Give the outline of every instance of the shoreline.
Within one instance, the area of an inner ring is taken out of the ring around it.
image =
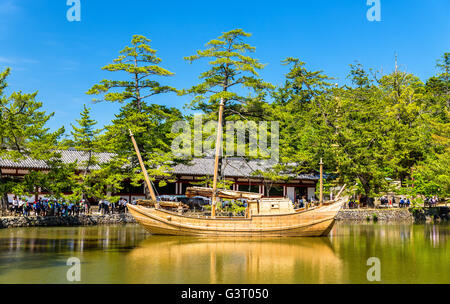
[[[44,216],[16,217],[11,216],[5,217],[0,217],[0,229],[28,227],[59,227],[82,226],[110,225],[125,224],[132,224],[137,223],[130,213],[121,213],[119,214],[109,214],[107,215],[95,214],[72,216],[61,216],[57,217],[53,216],[43,217]],[[341,222],[352,222],[356,223],[367,222],[418,223],[433,221],[433,213],[421,213],[415,216],[407,209],[397,209],[343,209],[336,215],[336,221]]]
[[[50,216],[46,217],[42,216],[18,217],[0,217],[0,229],[27,227],[59,227],[82,226],[111,225],[136,223],[136,222],[130,213],[122,213],[120,214],[112,214],[104,215],[96,214],[72,216]]]
[[[377,216],[375,221],[382,222],[414,222],[415,218],[409,210],[405,208],[402,209],[398,208],[393,209],[343,209],[339,211],[336,217],[336,221],[357,222],[374,222],[374,216]]]

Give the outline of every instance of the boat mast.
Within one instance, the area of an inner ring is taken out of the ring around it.
[[[217,132],[216,148],[215,155],[214,174],[213,185],[212,200],[211,217],[215,219],[216,211],[217,189],[218,172],[218,168],[219,158],[221,153],[222,139],[222,127],[223,113],[224,107],[225,101],[224,103],[224,99],[222,96],[219,108],[219,116]]]
[[[320,162],[320,199],[319,203],[320,201],[320,206],[324,205],[323,204],[323,160],[321,157]]]
[[[155,206],[157,206],[157,199],[150,181],[147,170],[146,169],[143,161],[138,147],[133,134],[131,130],[129,130],[130,136],[139,161],[142,172],[143,172],[145,181],[150,193],[151,199],[155,202]]]

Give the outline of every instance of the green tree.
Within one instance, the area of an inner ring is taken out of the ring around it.
[[[144,100],[152,96],[169,92],[176,92],[176,89],[169,86],[162,86],[159,82],[149,79],[151,77],[167,77],[175,74],[159,66],[161,59],[156,56],[156,51],[148,44],[152,41],[141,35],[134,35],[131,41],[131,46],[127,46],[120,52],[120,56],[111,63],[101,69],[112,72],[124,72],[129,76],[128,80],[104,80],[99,84],[95,85],[86,93],[90,95],[104,95],[103,99],[94,99],[95,102],[101,101],[118,102],[122,103],[127,102],[131,102],[139,113],[141,111]]]
[[[88,157],[84,164],[79,164],[84,167],[84,176],[89,172],[90,167],[98,163],[95,158],[94,153],[100,151],[99,142],[99,134],[103,131],[100,129],[95,129],[94,127],[97,123],[90,115],[90,109],[84,105],[83,111],[80,115],[80,119],[76,120],[78,126],[71,124],[72,128],[71,134],[73,138],[65,144],[79,151],[83,151]]]
[[[326,75],[321,71],[311,71],[306,68],[306,64],[298,59],[289,57],[282,62],[282,64],[291,67],[286,76],[284,85],[278,88],[273,94],[274,101],[269,109],[271,118],[280,122],[280,146],[284,148],[280,152],[281,164],[287,164],[295,161],[296,166],[295,171],[302,173],[317,169],[320,158],[325,158],[326,165],[331,169],[333,161],[333,155],[326,155],[328,151],[329,143],[327,138],[331,129],[329,118],[327,118],[326,99],[329,98],[332,87],[331,78]],[[320,124],[321,128],[315,126],[316,122]]]
[[[258,71],[265,67],[257,60],[249,55],[255,52],[255,48],[243,41],[252,35],[240,29],[235,29],[224,33],[219,37],[208,42],[205,50],[198,50],[196,54],[184,58],[191,63],[203,59],[209,59],[209,69],[200,74],[199,78],[202,82],[182,92],[188,94],[195,96],[189,106],[192,110],[199,110],[206,114],[209,119],[217,119],[217,115],[220,103],[223,100],[225,107],[224,112],[223,127],[227,120],[234,120],[239,119],[260,118],[263,112],[262,108],[266,105],[264,101],[268,91],[274,87],[259,78]],[[222,156],[219,157],[219,176],[222,176]]]
[[[336,171],[336,161],[333,149],[330,145],[330,136],[335,128],[329,115],[330,103],[329,101],[333,87],[331,83],[332,78],[326,75],[321,71],[311,71],[306,68],[306,63],[296,58],[289,57],[282,61],[282,65],[290,66],[284,84],[276,89],[272,94],[274,101],[270,106],[268,114],[271,120],[277,120],[280,125],[280,163],[271,169],[267,169],[265,174],[279,180],[288,180],[300,173],[316,173],[319,167],[320,158],[324,158],[326,171]]]
[[[449,102],[450,98],[449,94],[450,80],[450,53],[445,53],[438,62],[437,66],[440,72],[437,76],[431,77],[426,84],[426,90],[427,92],[425,100],[427,106],[424,115],[424,129],[428,130],[431,135],[431,140],[428,151],[424,157],[415,167],[412,176],[413,180],[412,182],[414,194],[420,194],[428,196],[439,195],[447,199],[450,195],[450,119]]]
[[[447,109],[447,123],[433,122],[434,121],[429,122],[433,129],[432,139],[433,137],[431,153],[427,154],[425,159],[417,164],[412,175],[413,179],[414,191],[416,194],[420,194],[428,196],[438,195],[441,197],[446,198],[450,197],[450,114]]]
[[[130,178],[135,186],[143,180],[135,152],[129,136],[129,129],[133,132],[144,161],[148,167],[149,175],[153,176],[166,176],[173,158],[170,149],[172,123],[182,118],[181,112],[177,109],[146,103],[154,95],[178,91],[170,86],[165,86],[154,80],[155,77],[168,77],[175,74],[159,66],[161,59],[156,56],[156,51],[149,46],[150,40],[142,36],[135,35],[132,39],[131,46],[127,46],[120,52],[120,56],[102,69],[121,75],[128,75],[128,80],[104,80],[99,84],[93,86],[87,93],[91,95],[104,95],[102,100],[97,99],[93,101],[105,101],[125,103],[112,121],[111,125],[105,127],[105,132],[100,139],[100,146],[106,151],[116,153],[113,160],[114,166],[104,166],[112,170],[107,175],[118,178],[112,183],[117,185],[119,180]]]
[[[54,114],[48,114],[42,110],[42,102],[36,101],[37,92],[30,94],[25,94],[20,91],[11,93],[11,95],[6,96],[4,91],[7,86],[6,78],[10,73],[10,68],[0,74],[0,157],[4,159],[10,159],[15,161],[29,157],[35,159],[50,162],[59,156],[56,150],[58,139],[64,131],[64,127],[54,132],[50,132],[46,125],[48,121]],[[7,194],[17,182],[22,182],[5,177],[0,172],[0,188],[2,200],[2,209],[6,208],[7,200]]]
[[[341,182],[349,185],[358,184],[361,193],[367,196],[372,196],[389,188],[388,178],[404,180],[410,177],[411,170],[417,162],[423,159],[428,150],[429,133],[425,127],[423,114],[427,111],[424,102],[425,87],[417,77],[397,70],[389,75],[384,76],[380,79],[375,79],[359,64],[351,65],[349,76],[352,85],[339,87],[330,84],[330,78],[320,72],[309,71],[304,67],[304,63],[294,58],[288,58],[285,62],[291,66],[284,85],[275,92],[271,112],[274,118],[280,121],[281,134],[280,145],[284,148],[281,154],[283,163],[296,163],[298,172],[308,172],[315,171],[320,158],[324,159],[326,172],[337,174]]]
[[[71,124],[72,128],[71,133],[72,138],[63,142],[64,148],[72,148],[82,152],[87,158],[87,160],[76,164],[76,169],[73,173],[71,179],[74,185],[72,189],[74,193],[74,197],[82,198],[93,197],[98,197],[98,188],[104,188],[107,186],[103,183],[104,179],[95,179],[96,174],[93,172],[100,164],[96,157],[97,152],[101,151],[99,136],[102,131],[101,129],[95,129],[96,123],[98,122],[91,118],[90,109],[85,104],[83,110],[80,114],[80,119],[76,120],[78,126]],[[82,171],[82,176],[78,173]]]
[[[31,195],[35,193],[36,189],[41,189],[41,191],[46,193],[56,199],[63,199],[66,193],[73,191],[78,188],[77,182],[73,179],[74,173],[77,169],[77,163],[66,163],[59,157],[55,157],[45,162],[49,168],[48,172],[38,171],[32,171],[25,176],[22,186],[26,194]]]

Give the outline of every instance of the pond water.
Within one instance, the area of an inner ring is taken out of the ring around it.
[[[71,266],[67,266],[67,260],[73,256],[81,261],[81,283],[279,283],[370,283],[367,278],[367,261],[371,256],[380,260],[381,283],[450,283],[450,225],[377,224],[366,223],[360,224],[337,223],[328,238],[212,239],[185,237],[152,236],[137,225],[115,226],[0,229],[0,283],[68,283],[66,275]]]

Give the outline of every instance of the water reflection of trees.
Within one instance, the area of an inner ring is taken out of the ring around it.
[[[436,248],[441,246],[445,246],[449,238],[450,233],[450,229],[449,225],[428,224],[424,226],[424,237],[432,246]]]
[[[379,224],[338,224],[334,231],[332,242],[336,249],[337,256],[345,257],[345,272],[350,273],[361,273],[357,282],[362,283],[367,282],[364,275],[368,268],[365,263],[369,257],[378,257],[381,262],[386,282],[405,283],[426,283],[441,282],[446,278],[450,281],[450,276],[447,270],[450,266],[450,260],[448,254],[449,225],[437,225],[431,224],[423,225],[401,224]]]
[[[130,226],[107,226],[87,227],[27,228],[9,229],[0,231],[0,253],[3,254],[19,252],[30,253],[55,253],[78,252],[83,252],[91,250],[117,250],[136,247],[147,236],[139,226],[132,225]]]
[[[87,282],[105,283],[109,280],[121,280],[111,275],[120,264],[114,259],[120,259],[123,255],[122,251],[128,251],[137,245],[149,235],[138,225],[130,226],[66,227],[5,229],[0,231],[0,283],[66,283],[66,262],[68,257],[74,256],[80,258],[83,266],[83,275]]]
[[[426,240],[426,243],[433,246],[433,247],[446,246],[450,233],[450,226],[447,224],[428,224],[424,225],[402,224],[347,224],[343,225],[337,225],[337,228],[333,232],[333,237],[341,237],[350,238],[354,240],[362,238],[366,240],[376,241],[377,242],[384,245],[396,244],[408,242],[413,239],[417,241]]]
[[[98,283],[283,283],[366,283],[367,261],[369,257],[379,257],[381,261],[383,282],[394,283],[417,283],[450,282],[449,235],[449,225],[352,224],[338,223],[329,238],[232,239],[217,239],[151,236],[138,225],[85,227],[4,229],[0,231],[0,279],[13,278],[16,269],[18,274],[26,273],[25,282],[40,282],[40,278],[30,279],[33,274],[37,276],[63,266],[68,256],[79,256],[86,265],[83,272],[89,282]],[[65,267],[59,276],[64,279]]]

